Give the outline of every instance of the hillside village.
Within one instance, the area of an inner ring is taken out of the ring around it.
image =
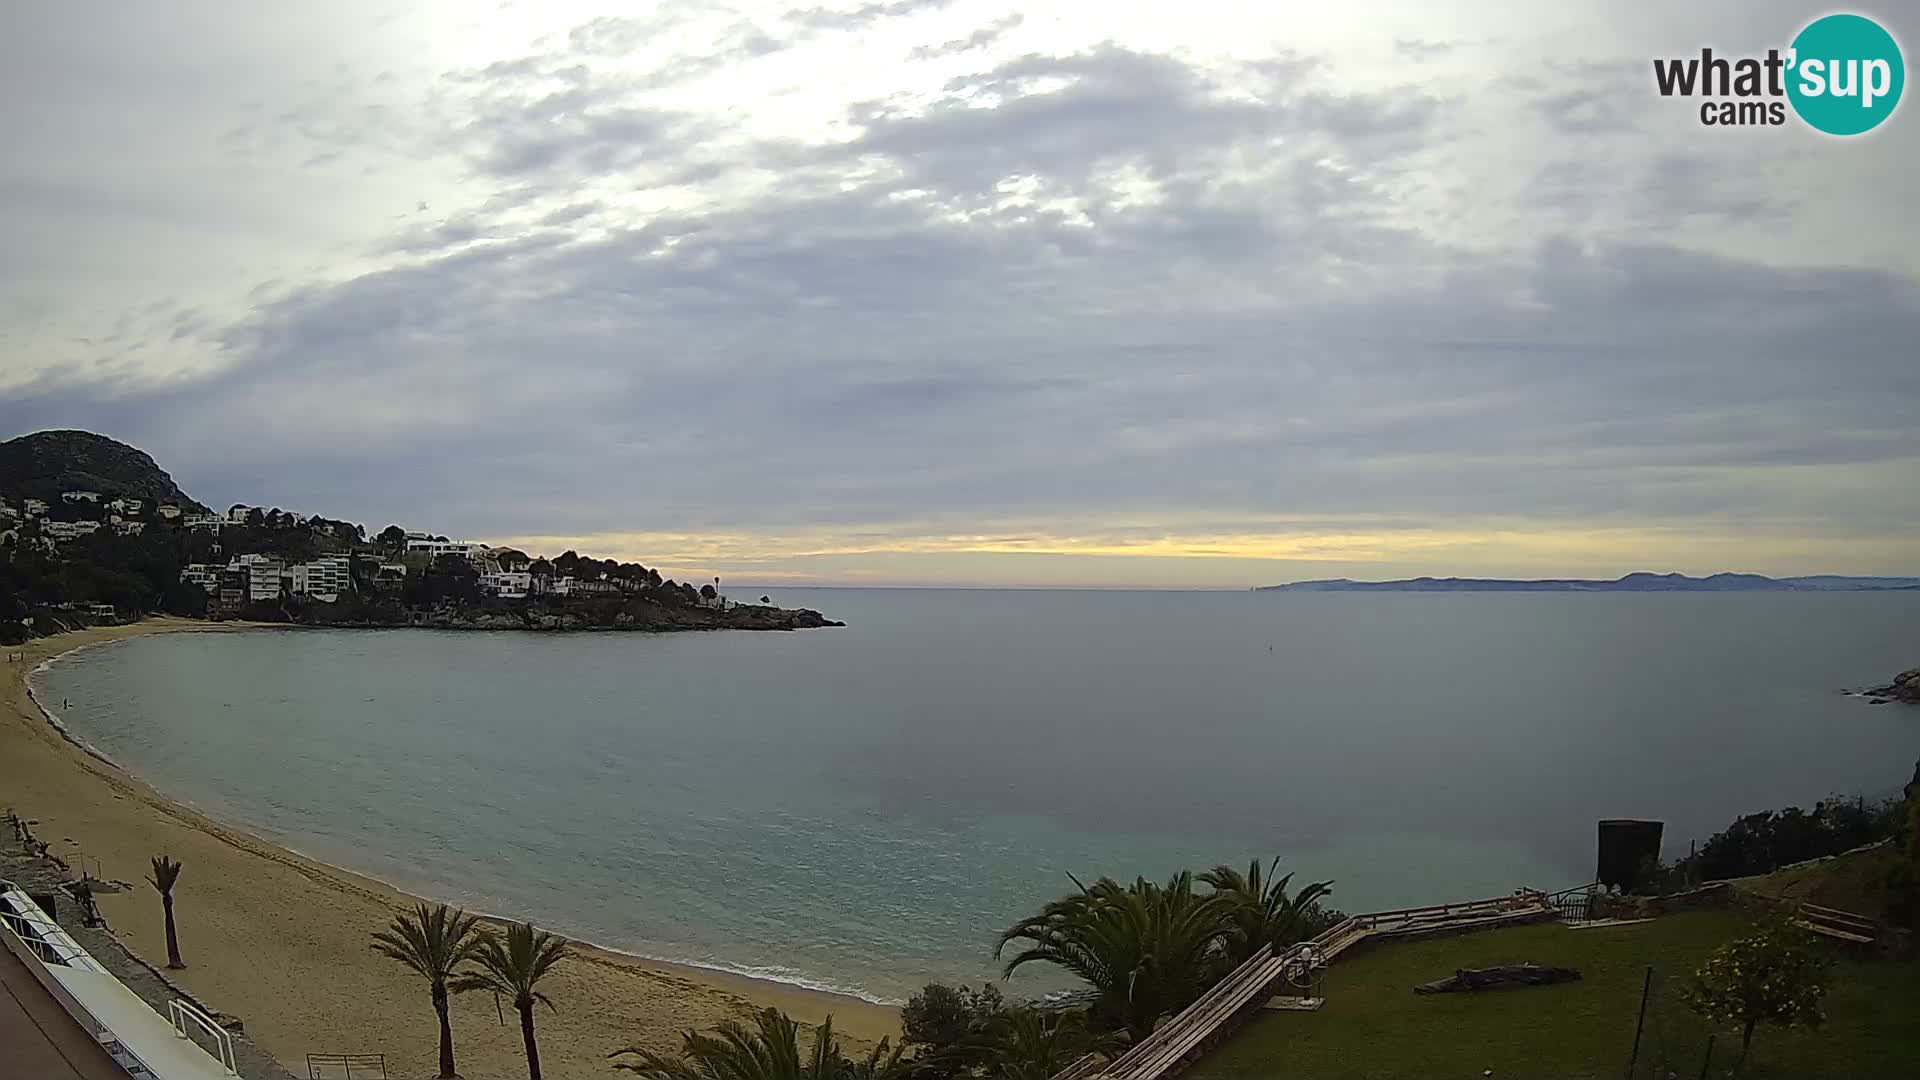
[[[144,453],[89,433],[53,432],[0,443],[0,452],[33,440],[34,462],[0,474],[0,636],[15,641],[92,621],[125,619],[159,611],[186,616],[320,625],[511,629],[785,629],[834,624],[815,613],[731,602],[720,590],[719,577],[699,586],[674,581],[638,563],[593,559],[570,551],[553,558],[391,525],[371,536],[356,522],[239,503],[217,512],[186,498]],[[49,439],[98,471],[83,471],[46,452]],[[75,474],[99,478],[93,486],[72,486],[59,480]]]

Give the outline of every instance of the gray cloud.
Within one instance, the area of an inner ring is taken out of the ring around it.
[[[1013,13],[979,28],[964,38],[952,39],[941,44],[916,47],[909,53],[910,59],[925,60],[954,55],[987,48],[1024,23],[1024,15]]]
[[[109,370],[43,378],[0,397],[0,429],[72,424],[123,434],[152,452],[202,499],[258,501],[492,535],[660,529],[876,529],[893,522],[1067,522],[1117,516],[1252,529],[1278,515],[1433,524],[1503,515],[1590,526],[1639,522],[1825,523],[1896,534],[1920,522],[1920,494],[1808,480],[1832,468],[1871,478],[1920,459],[1920,371],[1905,350],[1920,332],[1920,295],[1911,277],[1874,267],[1804,267],[1697,250],[1669,235],[1686,224],[1744,228],[1793,212],[1796,191],[1725,170],[1749,150],[1638,144],[1618,160],[1554,151],[1521,156],[1530,236],[1444,240],[1414,207],[1462,101],[1451,90],[1331,88],[1323,61],[1303,55],[1231,69],[1109,44],[1066,56],[1023,55],[953,80],[933,95],[887,96],[852,106],[837,136],[747,140],[648,101],[648,90],[777,49],[793,34],[845,32],[915,5],[877,4],[737,29],[710,52],[652,72],[607,72],[584,61],[637,47],[658,23],[599,19],[550,52],[448,77],[425,146],[454,155],[491,195],[479,208],[397,224],[383,240],[384,269],[277,289],[236,324],[186,309],[150,315],[139,332],[213,340],[226,365],[179,382],[140,387]],[[1558,137],[1639,140],[1616,86],[1541,88],[1518,105]],[[594,185],[708,184],[759,174],[780,182],[748,199],[671,203],[623,218]],[[1400,54],[1439,62],[1451,47],[1402,40]],[[984,49],[991,26],[926,55]]]

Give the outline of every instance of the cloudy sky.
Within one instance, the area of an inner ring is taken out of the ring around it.
[[[1703,129],[1692,105],[1654,95],[1651,58],[1780,48],[1825,6],[1769,1],[1543,4],[1511,0],[1134,4],[882,0],[833,6],[422,2],[7,5],[0,32],[0,437],[51,426],[94,429],[146,448],[201,501],[260,503],[530,546],[618,555],[676,572],[767,582],[1238,585],[1331,576],[1616,574],[1631,570],[1920,573],[1920,213],[1920,115],[1912,101],[1871,136],[1835,140],[1802,128]],[[1906,42],[1920,42],[1920,10],[1886,2],[1872,13]]]

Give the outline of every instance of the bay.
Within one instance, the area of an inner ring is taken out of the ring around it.
[[[1357,911],[1578,884],[1593,877],[1595,819],[1624,815],[1665,820],[1670,857],[1744,813],[1841,793],[1892,793],[1920,753],[1920,711],[1840,695],[1920,662],[1920,594],[1344,594],[772,589],[777,604],[817,608],[847,627],[790,633],[584,634],[300,630],[161,635],[77,652],[36,678],[74,732],[170,795],[304,853],[424,894],[524,918],[609,947],[898,1002],[923,982],[991,979],[995,932],[1072,886],[1066,875],[1152,876],[1275,855],[1302,880],[1335,879],[1335,904]],[[1037,995],[1063,984],[1023,969],[1008,989]]]

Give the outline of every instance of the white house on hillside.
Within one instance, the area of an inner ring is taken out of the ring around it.
[[[499,571],[481,574],[479,584],[482,591],[506,599],[526,598],[532,588],[532,577],[530,573],[522,571]]]
[[[103,498],[99,492],[84,490],[63,491],[62,498],[65,502],[75,503],[83,501],[96,504]]]
[[[441,541],[430,539],[416,539],[408,538],[406,551],[410,554],[427,554],[432,556],[453,555],[469,558],[484,550],[485,546],[476,542],[464,541]]]

